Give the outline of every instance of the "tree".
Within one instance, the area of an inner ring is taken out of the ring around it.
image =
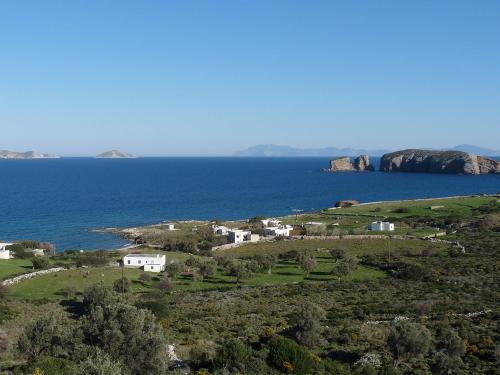
[[[73,346],[74,329],[71,323],[67,317],[61,313],[50,312],[37,320],[27,325],[18,340],[17,345],[19,351],[27,356],[30,361],[32,361],[43,356],[48,356],[68,358]]]
[[[261,270],[265,270],[270,276],[272,273],[272,269],[274,265],[275,265],[277,261],[277,257],[273,254],[257,254],[254,258],[258,265]]]
[[[126,293],[130,292],[131,288],[131,284],[130,280],[126,277],[122,277],[122,278],[115,280],[113,284],[113,290],[118,293]]]
[[[442,349],[435,354],[432,360],[432,366],[434,373],[443,374],[455,373],[463,364],[462,358],[465,353],[466,349],[463,341],[455,330],[451,330],[445,337],[442,343]]]
[[[115,361],[120,361],[134,374],[156,374],[165,373],[167,366],[167,362],[165,353],[166,343],[162,329],[156,322],[155,316],[148,310],[139,309],[134,306],[121,303],[116,303],[111,305],[101,306],[94,306],[88,314],[81,319],[81,329],[84,341],[88,345],[98,347],[104,351]]]
[[[25,251],[25,246],[19,243],[15,243],[15,244],[7,246],[6,245],[6,249],[10,251],[14,257],[20,259],[24,259],[33,257],[33,254]]]
[[[39,256],[41,257],[34,257],[32,260],[32,264],[34,269],[44,269],[48,268],[50,263],[48,258],[44,256]]]
[[[101,283],[95,284],[88,287],[84,290],[83,301],[84,308],[88,312],[92,307],[99,306],[104,306],[116,303],[120,300],[120,295],[117,293],[106,287]]]
[[[405,361],[411,358],[418,358],[423,356],[428,353],[432,338],[430,331],[425,327],[420,324],[403,321],[395,323],[391,327],[387,342],[388,346],[392,353],[395,368],[397,368],[401,361]]]
[[[167,263],[165,267],[165,272],[168,276],[169,278],[173,278],[179,274],[180,273],[184,271],[184,264],[181,263],[176,261],[172,261],[174,262]]]
[[[226,270],[227,274],[236,278],[236,282],[239,286],[239,284],[242,279],[246,279],[251,277],[252,273],[245,262],[241,261],[234,261],[228,265]]]
[[[341,249],[332,249],[331,251],[330,249],[330,254],[335,260],[339,260],[344,258],[346,254],[345,250]]]
[[[310,353],[292,340],[278,335],[275,335],[269,342],[269,354],[268,359],[270,364],[276,368],[284,372],[290,372],[298,374],[311,374],[314,366],[314,360]]]
[[[310,252],[307,252],[300,254],[299,259],[298,258],[300,268],[305,272],[307,278],[309,276],[310,272],[311,272],[316,268],[317,264],[317,262],[313,254],[309,253]]]
[[[208,259],[207,260],[200,263],[198,267],[199,267],[199,272],[202,282],[206,277],[210,277],[214,275],[217,268],[217,265],[214,259]]]
[[[320,344],[323,341],[322,336],[323,328],[320,322],[326,318],[326,312],[320,307],[311,303],[304,303],[299,308],[295,317],[295,337],[299,343],[308,347],[313,347]]]
[[[350,274],[357,269],[359,261],[357,257],[352,255],[345,255],[344,257],[337,260],[334,264],[331,273],[332,275],[340,277],[341,276],[346,276]]]

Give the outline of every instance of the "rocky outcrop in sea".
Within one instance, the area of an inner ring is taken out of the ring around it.
[[[361,155],[353,160],[352,162],[350,157],[342,157],[334,159],[330,161],[330,168],[325,170],[331,172],[342,172],[347,171],[345,172],[360,171],[373,171],[374,169],[370,162],[368,155]]]
[[[415,149],[408,149],[394,152],[383,155],[381,159],[380,170],[386,172],[413,172],[434,173],[457,174],[481,174],[500,173],[500,162],[498,161],[460,151],[434,151]]]

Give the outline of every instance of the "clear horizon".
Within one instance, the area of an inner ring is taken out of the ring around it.
[[[325,1],[304,3],[292,1],[250,2],[221,1],[213,2],[189,1],[178,3],[117,1],[27,2],[0,3],[0,135],[0,149],[54,153],[63,156],[91,156],[114,148],[142,156],[211,156],[226,155],[258,144],[273,144],[304,148],[343,147],[371,149],[445,148],[467,143],[496,150],[500,136],[500,50],[497,46],[500,33],[500,3],[493,1],[477,3],[458,1],[403,3],[397,1],[344,3]]]

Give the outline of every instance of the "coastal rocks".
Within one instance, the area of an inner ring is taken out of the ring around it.
[[[355,159],[354,158],[353,166],[355,170],[360,171],[374,171],[374,167],[370,164],[370,161],[368,155],[360,155],[360,156]]]
[[[344,207],[349,207],[354,205],[358,205],[360,203],[356,200],[342,200],[335,203],[335,207],[339,208]]]
[[[446,174],[477,174],[500,173],[500,162],[482,157],[459,151],[433,151],[414,149],[393,152],[383,155],[381,159],[380,170],[386,172],[396,171],[401,172],[445,173]]]
[[[373,171],[374,169],[372,165],[370,165],[369,157],[366,155],[362,155],[354,159],[354,162],[352,162],[350,157],[342,157],[334,159],[330,161],[330,168],[325,170],[331,172],[341,172],[364,171]]]

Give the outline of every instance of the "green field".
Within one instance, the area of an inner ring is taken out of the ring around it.
[[[257,273],[254,277],[242,281],[240,285],[255,286],[296,283],[304,281],[330,281],[335,279],[330,273],[334,262],[327,250],[334,248],[341,248],[354,255],[378,254],[390,251],[394,253],[420,254],[423,250],[430,247],[439,252],[446,252],[447,246],[439,244],[431,244],[425,241],[388,239],[352,240],[342,240],[299,240],[253,243],[236,248],[218,251],[217,255],[240,257],[250,256],[259,253],[267,253],[282,254],[291,250],[314,250],[318,263],[316,269],[306,278],[304,274],[296,264],[282,261],[275,266],[271,275],[264,273]],[[17,298],[28,299],[63,299],[62,291],[69,286],[74,286],[80,293],[87,286],[97,282],[102,282],[106,285],[110,285],[121,276],[121,269],[113,267],[102,267],[98,268],[75,269],[37,277],[12,287],[12,295]],[[234,278],[226,275],[219,269],[213,277],[207,278],[203,281],[193,279],[189,276],[177,276],[173,281],[173,291],[193,291],[207,289],[231,288],[237,286]],[[143,282],[138,279],[143,271],[136,269],[124,269],[124,275],[132,281],[132,291],[142,293],[154,290],[153,286],[159,276],[151,273],[153,280],[149,282]],[[361,266],[344,280],[365,280],[386,277],[382,271],[362,266]],[[167,252],[167,260],[185,261],[190,254]],[[148,252],[148,248],[142,248],[141,252]]]
[[[33,271],[32,270],[32,264],[30,260],[20,259],[12,259],[6,260],[2,259],[0,262],[0,280],[1,280],[21,274]]]
[[[432,244],[426,241],[418,240],[401,240],[400,239],[348,239],[330,240],[316,239],[288,240],[252,243],[231,249],[218,250],[216,254],[231,256],[249,256],[261,253],[272,253],[278,255],[293,250],[321,250],[338,248],[346,250],[349,254],[359,255],[383,253],[389,251],[397,252],[408,251],[412,253],[419,253],[424,249],[431,247],[439,251],[447,250],[447,246],[440,244]]]
[[[420,217],[440,217],[454,215],[462,217],[467,217],[473,215],[473,210],[493,200],[498,199],[491,196],[473,196],[469,197],[463,197],[440,199],[416,200],[393,202],[388,202],[360,205],[343,208],[331,209],[327,212],[332,215],[367,215],[371,217],[391,217],[400,218],[417,216]],[[395,211],[402,207],[407,208],[409,212],[400,213]],[[444,208],[439,210],[431,210],[429,206],[444,206]]]

